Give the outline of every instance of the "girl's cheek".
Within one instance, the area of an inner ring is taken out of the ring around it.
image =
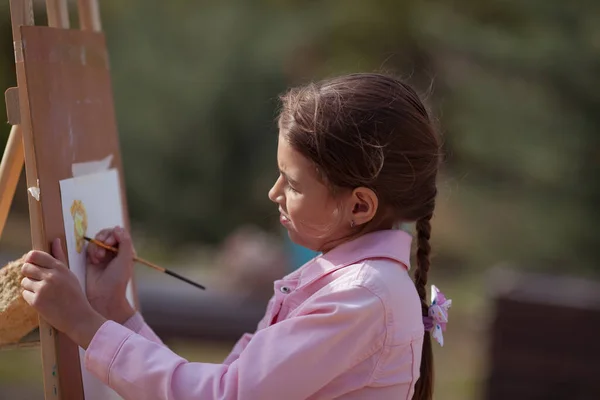
[[[288,197],[287,201],[286,202],[286,209],[288,216],[293,217],[297,214],[297,202],[296,202]]]
[[[287,215],[289,217],[292,219],[293,219],[295,214],[292,204],[288,201],[285,202],[285,207],[284,211]]]

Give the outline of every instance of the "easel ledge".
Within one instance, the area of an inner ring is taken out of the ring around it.
[[[32,248],[49,251],[49,236],[64,235],[64,227],[53,214],[60,214],[57,206],[60,202],[58,180],[68,178],[66,161],[58,160],[55,164],[49,164],[48,152],[64,150],[70,159],[95,157],[102,152],[114,153],[116,167],[122,174],[110,84],[110,78],[106,67],[93,65],[75,67],[79,74],[79,79],[87,85],[74,95],[74,85],[68,81],[57,81],[68,89],[64,96],[65,104],[54,110],[44,110],[46,105],[42,91],[46,99],[52,96],[56,99],[62,99],[48,84],[48,80],[54,79],[52,73],[58,71],[58,78],[63,70],[41,70],[37,77],[35,71],[43,66],[27,63],[27,54],[33,58],[47,50],[47,46],[60,44],[63,39],[70,43],[80,43],[105,54],[105,47],[102,35],[98,0],[78,0],[79,30],[70,30],[68,0],[45,0],[49,27],[58,29],[40,32],[41,27],[34,27],[34,16],[32,0],[9,0],[13,36],[18,87],[8,89],[5,94],[8,121],[12,126],[0,166],[0,238],[3,232],[22,169],[26,165],[27,187],[39,187],[46,184],[42,194],[43,202],[28,194],[32,244]],[[41,346],[44,392],[45,400],[84,400],[84,393],[78,347],[67,337],[40,318],[39,323],[39,342],[34,341],[30,335],[20,342],[3,348],[17,348]],[[94,93],[99,90],[97,96],[103,100],[102,106],[82,112],[67,108],[67,103],[82,93]],[[81,143],[76,143],[65,149],[57,147],[63,139],[64,120],[67,114],[78,118],[79,139]],[[50,116],[58,117],[56,132],[47,131],[48,121],[54,123]],[[124,217],[128,226],[125,198],[123,194]],[[37,110],[36,119],[32,118],[31,109]],[[22,36],[29,38],[25,49]],[[106,125],[99,128],[97,118]]]
[[[39,329],[35,329],[23,338],[17,343],[6,344],[0,347],[0,353],[3,351],[8,351],[18,349],[23,349],[38,348],[40,347],[39,334]]]

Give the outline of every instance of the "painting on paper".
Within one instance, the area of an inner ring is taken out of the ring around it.
[[[119,177],[117,170],[109,168],[109,170],[76,177],[60,181],[61,198],[69,266],[77,277],[85,292],[86,251],[87,245],[84,236],[92,238],[102,229],[124,225],[122,201]],[[86,400],[108,400],[121,399],[117,394],[86,371],[83,365],[84,355],[84,350],[80,349],[81,365],[84,389]],[[130,283],[127,293],[128,300],[133,304],[133,295]]]

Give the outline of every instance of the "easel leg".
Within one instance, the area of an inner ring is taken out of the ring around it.
[[[24,54],[24,44],[21,39],[22,26],[34,25],[33,0],[10,0],[10,6],[17,76],[19,106],[10,108],[21,111],[13,115],[24,116],[22,123],[12,119],[13,130],[0,167],[0,235],[1,235],[25,158],[28,186],[35,185],[39,176],[33,138],[30,103],[30,93],[27,89],[27,84]],[[49,400],[81,400],[85,398],[80,365],[79,349],[67,336],[51,327],[46,321],[40,318],[39,324],[44,390],[44,399]],[[44,229],[41,202],[28,195],[33,249],[48,250],[47,235]],[[100,14],[97,0],[78,0],[79,9],[80,29],[86,31],[101,32]],[[45,0],[48,13],[48,23],[51,28],[69,28],[68,0]]]
[[[80,25],[81,30],[101,32],[101,23],[99,9],[99,5],[97,0],[78,0],[79,17]]]
[[[46,5],[48,22],[48,26],[61,28],[68,29],[70,26],[68,4],[66,0],[46,0]]]
[[[8,215],[24,163],[24,155],[22,139],[22,132],[19,125],[14,125],[11,130],[0,166],[0,237],[1,237]]]
[[[57,331],[40,317],[39,324],[44,390],[44,399],[49,400],[79,400],[84,398],[82,384],[68,385],[63,389],[62,383],[68,384],[69,376],[61,377],[58,353],[61,337],[64,342],[64,335],[59,335]],[[18,182],[18,176],[23,165],[26,151],[22,137],[27,132],[22,132],[21,125],[14,125],[0,167],[0,188],[2,196],[0,203],[2,229]],[[10,0],[10,8],[17,74],[17,82],[20,87],[24,72],[23,65],[21,35],[21,26],[34,25],[34,20],[32,0]],[[66,0],[57,0],[51,4],[58,9],[49,11],[51,23],[64,24],[66,20]],[[66,354],[69,350],[59,352],[66,359],[79,360],[78,349],[70,344],[69,348],[73,354]],[[35,171],[35,161],[32,152],[29,156],[30,168]],[[32,217],[31,204],[30,205],[30,218]]]

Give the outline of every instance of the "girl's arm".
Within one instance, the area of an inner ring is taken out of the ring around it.
[[[255,334],[245,333],[238,341],[233,348],[229,355],[224,360],[223,364],[228,365],[238,359],[240,355],[245,349]],[[274,301],[274,295],[269,301],[267,307],[267,311],[263,317],[258,323],[256,331],[258,331],[266,327],[269,316],[268,310],[272,305]]]
[[[85,363],[87,369],[127,400],[148,398],[166,400],[209,399],[304,399],[316,393],[325,385],[337,376],[380,350],[386,334],[385,315],[381,299],[363,286],[353,286],[314,298],[303,305],[302,314],[257,331],[237,358],[230,364],[214,364],[189,362],[162,346],[147,339],[112,321],[105,322],[95,335],[86,352]],[[356,382],[361,386],[370,382]]]
[[[158,336],[144,320],[140,312],[136,310],[135,314],[126,321],[123,326],[153,342],[160,344],[164,344]],[[253,335],[249,333],[245,333],[238,341],[230,353],[226,358],[223,363],[228,365],[235,361],[248,344]],[[265,316],[258,324],[257,329],[260,329],[265,326],[267,317]]]
[[[253,336],[253,334],[245,333],[238,341],[235,345],[230,353],[223,362],[224,365],[229,365],[233,362],[238,359],[240,355],[245,349],[249,343]]]
[[[123,324],[123,326],[134,332],[155,343],[165,345],[162,341],[144,320],[140,313],[136,312],[132,317]],[[223,363],[228,365],[237,359],[241,353],[245,348],[254,334],[245,333],[238,341]]]

